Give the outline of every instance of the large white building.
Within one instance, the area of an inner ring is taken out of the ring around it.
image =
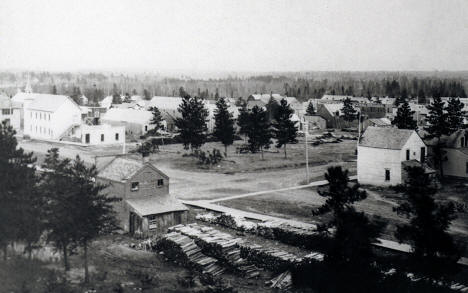
[[[73,134],[75,128],[79,127],[81,123],[81,109],[70,97],[59,95],[29,93],[31,100],[24,104],[24,134],[36,139],[59,140],[70,132]]]
[[[427,152],[426,145],[416,131],[396,128],[368,127],[361,138],[358,145],[357,173],[359,183],[366,184],[384,186],[400,184],[404,182],[404,169],[405,165],[420,165],[425,162]]]

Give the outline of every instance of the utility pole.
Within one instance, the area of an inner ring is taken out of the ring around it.
[[[309,167],[308,150],[308,121],[306,121],[304,129],[305,131],[305,150],[306,168],[306,184],[310,183],[309,182]]]

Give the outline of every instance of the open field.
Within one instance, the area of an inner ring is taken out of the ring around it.
[[[314,222],[324,220],[323,218],[311,216],[311,211],[324,203],[324,198],[318,194],[316,187],[303,189],[293,190],[282,192],[274,192],[267,194],[236,199],[219,202],[222,205],[242,210],[307,222]],[[381,237],[390,240],[395,240],[393,234],[397,225],[408,221],[406,219],[396,214],[393,210],[401,200],[403,195],[396,193],[390,189],[384,188],[366,187],[368,194],[368,198],[356,204],[357,209],[366,213],[371,216],[376,216],[387,220],[389,224]],[[467,205],[468,201],[468,187],[460,185],[460,182],[448,182],[438,193],[437,198],[441,200],[448,199]],[[468,212],[465,208],[465,211],[458,214],[458,218],[453,223],[451,229],[452,233],[458,238],[468,244]]]

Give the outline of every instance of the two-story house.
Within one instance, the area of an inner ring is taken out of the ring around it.
[[[411,130],[394,128],[368,127],[360,139],[358,146],[357,173],[359,183],[366,184],[384,186],[402,184],[405,180],[405,166],[423,165],[425,163],[427,152],[426,146],[424,142],[415,130]],[[427,172],[432,173],[435,171],[427,168],[426,168]]]
[[[117,213],[121,228],[126,232],[134,234],[146,235],[150,233],[165,232],[166,228],[170,226],[186,222],[188,209],[173,196],[169,192],[169,177],[149,162],[145,162],[122,157],[117,157],[112,160],[101,168],[97,178],[98,182],[108,184],[106,191],[109,196],[121,198],[120,202],[115,203],[115,209]]]
[[[60,140],[61,138],[70,134],[74,134],[74,129],[79,127],[81,123],[81,108],[69,97],[61,95],[39,94],[33,93],[35,94],[28,94],[33,99],[28,103],[24,104],[24,135],[28,135],[30,138],[50,140]]]
[[[444,155],[445,157],[442,164],[443,168],[443,174],[449,176],[468,178],[468,130],[462,129],[453,133],[449,136],[445,136],[441,138],[441,142],[443,146]],[[436,139],[434,139],[426,142],[431,146],[435,144]]]

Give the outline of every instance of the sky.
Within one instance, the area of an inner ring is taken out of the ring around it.
[[[345,70],[356,71],[379,70],[468,70],[468,0],[291,0],[287,1],[261,0],[204,0],[198,1],[160,0],[46,0],[0,0],[0,69],[47,70],[69,71],[82,70],[136,70],[157,71],[170,70],[211,71],[322,71]]]

